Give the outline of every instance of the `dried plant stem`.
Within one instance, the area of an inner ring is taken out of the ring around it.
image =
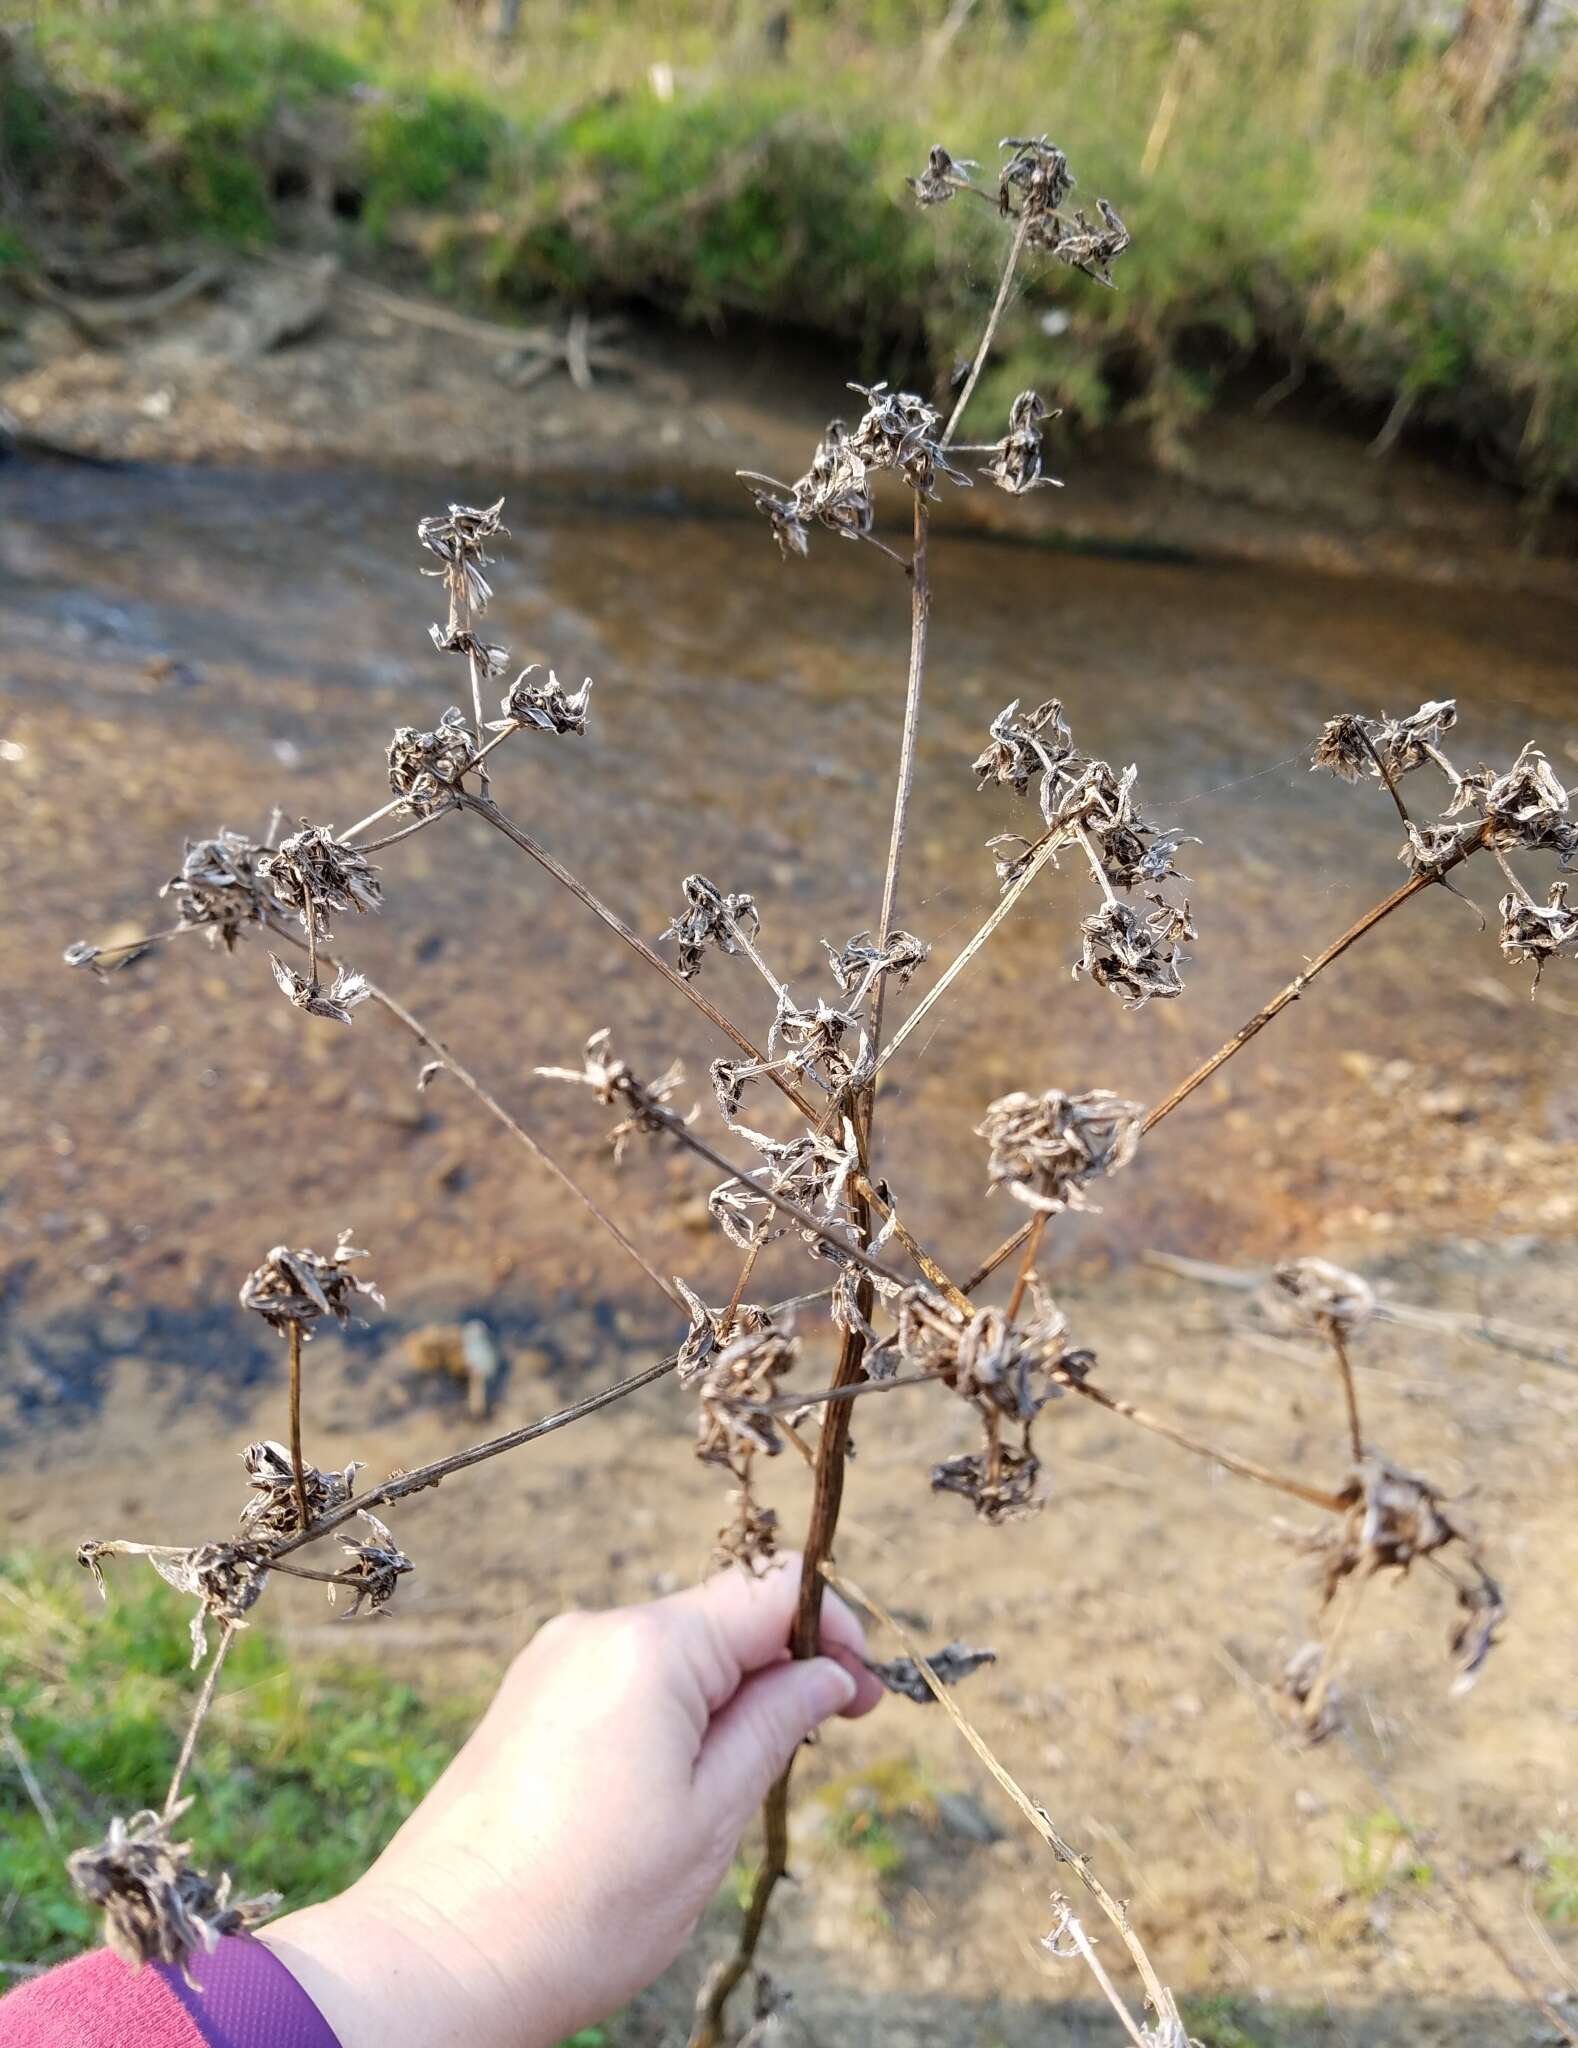
[[[684,1302],[670,1282],[649,1262],[618,1225],[540,1143],[415,1016],[385,990],[370,981],[367,985],[370,999],[401,1026],[511,1134],[573,1196],[629,1256],[672,1305],[686,1313]],[[270,927],[292,944],[302,945],[293,933],[278,927]],[[329,960],[327,964],[337,969],[338,963]]]
[[[1026,1238],[1024,1251],[1005,1313],[1010,1322],[1017,1315],[1037,1259],[1049,1217],[1043,1210],[1034,1216]]]
[[[164,1817],[168,1819],[174,1812],[179,1802],[181,1788],[213,1700],[219,1675],[238,1627],[237,1623],[229,1623],[223,1629],[189,1720],[162,1809]]]
[[[931,601],[928,561],[929,512],[926,499],[920,491],[914,492],[910,652],[892,824],[885,873],[877,942],[879,950],[885,949],[892,935],[913,785],[917,737],[924,682]],[[880,1046],[887,977],[879,974],[873,1001],[870,1042]]]
[[[876,1069],[879,1073],[999,926],[1033,879],[1053,856],[1062,841],[1062,831],[1049,831],[1035,844],[1024,872],[1006,889],[994,911],[966,944],[937,981],[904,1020],[877,1058]]]
[[[1008,300],[1012,282],[1030,222],[1029,209],[1022,212],[1005,263],[994,302],[968,375],[939,444],[946,449],[952,440],[976,386]]]
[[[725,909],[720,912],[721,921],[740,950],[749,960],[773,992],[776,1001],[781,1005],[787,1000],[787,990],[770,968],[749,935],[738,922]]]
[[[1352,1455],[1356,1463],[1363,1459],[1364,1449],[1354,1375],[1344,1335],[1340,1326],[1334,1319],[1326,1318],[1326,1327],[1338,1367],[1343,1389]]]
[[[270,1552],[268,1562],[271,1567],[304,1544],[316,1541],[366,1508],[379,1507],[434,1486],[452,1474],[514,1450],[562,1428],[664,1378],[678,1367],[678,1352],[565,1409],[412,1470],[397,1473],[365,1493],[320,1517],[305,1533],[286,1538]]]
[[[750,1405],[750,1412],[764,1414],[790,1413],[800,1408],[826,1403],[837,1403],[919,1386],[941,1384],[936,1375],[929,1371],[885,1379],[868,1379],[844,1385],[835,1385],[811,1392],[798,1392],[775,1397],[772,1401]]]
[[[1043,1807],[1029,1797],[1001,1763],[960,1708],[953,1692],[939,1681],[914,1638],[882,1604],[829,1564],[822,1567],[822,1575],[845,1599],[868,1610],[892,1634],[917,1667],[937,1702],[944,1708],[969,1747],[1060,1862],[1068,1863],[1124,1942],[1160,2024],[1176,2028],[1179,2041],[1184,2038],[1176,2006],[1129,1923],[1125,1907],[1107,1891],[1091,1870],[1088,1859],[1065,1839]]]
[[[0,1742],[9,1754],[24,1788],[51,1841],[59,1841],[61,1832],[59,1822],[49,1802],[20,1738],[15,1731],[13,1710],[0,1707]]]
[[[1244,1477],[1276,1489],[1329,1512],[1342,1513],[1350,1504],[1349,1498],[1313,1486],[1294,1477],[1283,1475],[1236,1453],[1229,1452],[1127,1401],[1110,1395],[1089,1382],[1070,1379],[1066,1383],[1072,1391],[1114,1413]]]
[[[301,1530],[307,1530],[311,1521],[305,1485],[301,1419],[301,1370],[302,1330],[300,1322],[293,1319],[287,1325],[289,1365],[289,1424],[294,1486]]]
[[[1145,2036],[1133,2018],[1098,1957],[1093,1944],[1076,1917],[1070,1912],[1064,1916],[1063,1928],[1071,1938],[1099,1987],[1116,2013],[1131,2041],[1139,2048],[1149,2048]]]
[[[404,808],[407,800],[403,797],[392,797],[391,799],[338,835],[343,844],[374,824]],[[463,774],[478,770],[492,752],[524,728],[518,723],[508,726],[479,747],[469,760]],[[448,815],[450,807],[426,815],[417,822],[424,824],[439,816]],[[449,786],[458,790],[458,784]]]

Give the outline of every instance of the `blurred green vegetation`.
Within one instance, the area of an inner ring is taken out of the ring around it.
[[[155,1583],[121,1576],[102,1605],[86,1578],[40,1567],[26,1557],[0,1557],[0,1948],[9,1962],[53,1964],[97,1939],[97,1917],[74,1895],[63,1864],[68,1849],[100,1838],[109,1819],[161,1803],[199,1681],[189,1669],[188,1604]],[[197,1799],[189,1819],[198,1862],[213,1874],[229,1870],[237,1897],[278,1889],[292,1909],[335,1894],[361,1874],[440,1773],[478,1715],[481,1701],[449,1691],[429,1697],[371,1667],[291,1662],[267,1627],[252,1626],[237,1635],[187,1786]],[[16,1766],[20,1751],[51,1810],[52,1833]],[[611,2035],[594,2027],[563,2048],[611,2048]]]
[[[1135,232],[1114,293],[1036,260],[1005,329],[1005,355],[977,399],[983,429],[1031,375],[1074,422],[1139,421],[1173,454],[1234,370],[1252,359],[1263,385],[1285,369],[1356,400],[1375,424],[1447,427],[1502,474],[1545,492],[1578,478],[1578,37],[1567,20],[1535,35],[1498,105],[1466,121],[1442,9],[1417,0],[976,0],[974,7],[935,0],[531,0],[509,42],[493,36],[494,7],[439,0],[38,0],[0,65],[0,123],[14,191],[11,240],[46,239],[75,166],[74,222],[93,218],[107,234],[198,232],[244,242],[291,230],[290,198],[318,171],[345,236],[396,255],[418,250],[440,288],[482,301],[643,299],[696,322],[742,313],[839,337],[855,370],[949,362],[976,330],[1002,245],[1000,223],[969,200],[922,212],[903,185],[935,139],[993,169],[1001,133],[1050,132],[1071,155],[1082,201],[1108,196]]]

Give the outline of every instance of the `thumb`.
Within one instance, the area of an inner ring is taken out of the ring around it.
[[[736,1819],[742,1830],[807,1733],[854,1702],[859,1687],[846,1667],[828,1657],[777,1663],[750,1676],[711,1723],[696,1763],[694,1781],[700,1799],[725,1823]]]

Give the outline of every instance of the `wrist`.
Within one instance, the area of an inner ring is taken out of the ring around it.
[[[258,1935],[311,1998],[343,2048],[551,2048],[562,2036],[552,2023],[535,2015],[480,1955],[424,1907],[366,1879],[336,1898],[298,1911],[260,1930]]]

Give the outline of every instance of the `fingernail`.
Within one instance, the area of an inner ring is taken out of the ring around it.
[[[847,1669],[831,1659],[821,1658],[815,1662],[809,1681],[810,1702],[819,1721],[841,1712],[853,1702],[858,1690],[857,1681]]]

